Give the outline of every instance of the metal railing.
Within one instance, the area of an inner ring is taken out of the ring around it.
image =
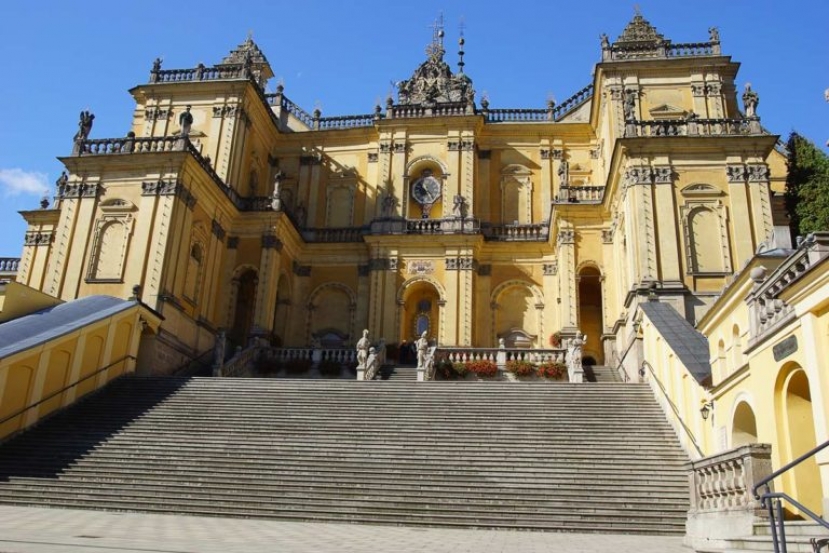
[[[49,401],[69,390],[107,370],[112,367],[129,359],[136,360],[136,357],[132,355],[126,355],[96,370],[71,384],[67,385],[60,389],[50,394],[36,402],[9,415],[0,420],[0,426]]]
[[[666,389],[648,361],[642,361],[642,367],[640,370],[643,374],[646,367],[652,375],[674,414],[680,425],[687,435],[700,457],[704,457],[703,452],[698,443],[693,433],[684,421],[677,407],[668,394]]]
[[[787,545],[785,535],[785,521],[782,504],[784,500],[788,502],[821,526],[829,530],[829,522],[825,521],[818,515],[784,492],[774,492],[770,489],[772,481],[815,455],[829,446],[829,441],[826,441],[787,464],[760,481],[753,488],[754,497],[760,500],[761,506],[767,509],[769,514],[769,522],[772,538],[775,553],[787,553]],[[812,540],[814,552],[819,553],[819,549],[828,544],[829,540]]]

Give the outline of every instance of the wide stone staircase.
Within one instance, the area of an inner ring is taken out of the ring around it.
[[[368,382],[325,380],[244,379],[124,377],[110,387],[0,446],[0,503],[8,504],[322,521],[599,532],[682,534],[687,506],[686,457],[646,385],[497,382]]]

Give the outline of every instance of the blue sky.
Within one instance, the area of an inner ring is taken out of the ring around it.
[[[308,111],[319,105],[325,115],[366,113],[390,92],[390,81],[406,79],[424,58],[424,49],[431,37],[430,23],[442,12],[445,17],[447,60],[456,61],[458,23],[463,20],[466,42],[465,71],[473,80],[479,96],[486,91],[492,107],[542,107],[550,94],[561,102],[591,81],[591,72],[600,55],[599,36],[604,31],[614,40],[634,14],[634,4],[616,0],[496,2],[420,1],[415,3],[382,1],[248,1],[243,4],[205,0],[201,2],[69,2],[31,0],[6,3],[0,10],[0,59],[4,60],[0,92],[0,256],[20,256],[25,225],[17,211],[36,208],[44,191],[50,193],[63,165],[55,157],[69,154],[80,110],[90,109],[96,116],[91,138],[124,136],[135,104],[126,90],[147,80],[153,58],[163,56],[165,69],[216,63],[252,30],[289,97]],[[723,52],[742,64],[738,84],[749,82],[760,95],[759,113],[765,126],[785,139],[793,129],[823,146],[829,138],[829,105],[823,95],[829,85],[828,0],[696,0],[689,2],[639,0],[642,14],[673,42],[707,41],[709,26],[719,26]]]

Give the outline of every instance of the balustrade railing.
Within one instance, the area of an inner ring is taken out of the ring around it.
[[[754,345],[781,324],[791,318],[794,314],[793,307],[779,297],[784,290],[822,260],[829,255],[829,232],[819,232],[808,235],[800,244],[796,252],[789,257],[769,275],[764,280],[760,279],[757,286],[750,294],[748,298],[749,309],[751,317],[750,328],[749,346]]]
[[[555,120],[559,120],[579,107],[584,103],[592,98],[594,91],[594,87],[592,83],[586,86],[553,108],[553,117]]]
[[[547,240],[549,236],[549,228],[547,224],[539,223],[531,223],[529,224],[487,224],[482,227],[483,233],[486,240],[497,241],[535,241],[542,242]]]
[[[19,266],[20,258],[0,258],[0,272],[16,272]]]
[[[684,119],[682,120],[664,120],[628,121],[626,125],[625,137],[655,137],[678,136],[734,136],[754,134],[765,134],[765,132],[759,125],[753,126],[751,120],[745,119]]]
[[[682,43],[672,44],[669,40],[656,43],[645,43],[633,44],[629,43],[609,45],[602,50],[602,61],[621,61],[635,59],[670,58],[721,55],[720,41],[693,43]]]
[[[78,149],[77,155],[86,155],[121,154],[153,152],[178,151],[185,150],[187,141],[181,137],[172,136],[154,137],[139,137],[126,136],[128,137],[93,139],[84,140]]]
[[[572,186],[564,185],[560,187],[557,203],[602,203],[605,189],[603,186]]]
[[[300,231],[304,241],[308,242],[323,243],[354,243],[363,241],[363,235],[367,233],[367,229],[363,227],[344,227],[340,228],[305,228]]]
[[[699,43],[685,43],[669,44],[666,49],[666,57],[682,57],[705,56],[720,55],[720,46],[719,42],[701,42]]]
[[[380,114],[361,114],[359,115],[350,115],[326,117],[319,118],[317,126],[319,130],[347,129],[354,128],[369,127],[373,126],[376,120],[382,117]]]
[[[689,462],[690,506],[686,528],[686,544],[696,550],[706,550],[724,541],[751,535],[757,522],[765,519],[761,501],[754,496],[754,487],[771,473],[771,446],[767,444],[748,444],[720,453]]]
[[[485,116],[486,121],[490,123],[507,122],[548,122],[553,120],[553,114],[554,110],[529,108],[495,108],[481,111]]]
[[[502,370],[507,361],[524,361],[537,364],[546,363],[566,363],[566,349],[559,349],[494,348],[451,347],[437,347],[436,354],[438,358],[447,360],[452,363],[460,363],[482,361],[490,361],[499,365]]]
[[[151,71],[150,83],[164,83],[194,81],[203,81],[229,79],[248,78],[249,75],[242,64],[231,64],[207,67],[202,64],[194,68],[178,69],[156,70]]]

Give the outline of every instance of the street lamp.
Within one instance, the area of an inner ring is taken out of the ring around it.
[[[704,402],[700,410],[701,415],[703,420],[707,420],[710,412],[712,412],[714,408],[714,401],[712,400],[708,402]]]

